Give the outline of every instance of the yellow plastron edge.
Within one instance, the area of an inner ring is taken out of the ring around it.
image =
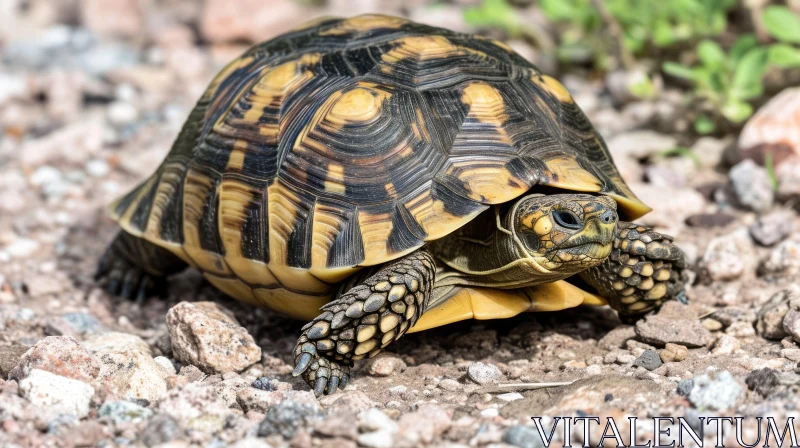
[[[449,299],[432,309],[428,310],[407,333],[412,333],[429,329],[468,319],[484,320],[509,318],[524,312],[556,311],[574,307],[582,304],[591,305],[604,305],[608,303],[601,297],[583,290],[565,281],[561,281],[515,290],[504,290],[484,288],[465,288]]]

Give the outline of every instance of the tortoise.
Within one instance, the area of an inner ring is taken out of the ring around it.
[[[192,265],[217,289],[237,299],[306,321],[293,353],[296,376],[302,376],[318,395],[345,387],[353,361],[373,356],[405,334],[465,319],[503,319],[527,311],[557,310],[584,304],[609,304],[622,315],[640,315],[670,299],[683,297],[685,256],[669,237],[631,222],[649,211],[622,179],[604,142],[562,84],[544,73],[499,41],[449,31],[390,16],[366,15],[347,19],[321,18],[249,49],[215,77],[190,114],[166,158],[153,175],[110,206],[110,215],[122,227],[98,264],[97,276],[109,292],[127,297],[146,297],[163,285],[164,278]]]

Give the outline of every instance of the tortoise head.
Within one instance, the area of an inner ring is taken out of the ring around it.
[[[516,202],[506,217],[506,222],[511,232],[509,240],[515,246],[514,250],[524,258],[535,260],[537,264],[548,270],[570,275],[600,264],[607,258],[611,251],[615,228],[618,221],[615,201],[609,197],[580,194],[556,194],[554,195],[532,195],[523,197]]]

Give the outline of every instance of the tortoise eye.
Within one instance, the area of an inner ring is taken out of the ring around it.
[[[553,211],[553,217],[556,223],[561,226],[568,229],[575,230],[579,230],[582,228],[582,224],[577,216],[570,212],[566,211]]]
[[[521,237],[525,245],[530,251],[535,252],[539,251],[540,245],[540,241],[539,236],[532,232],[522,232]]]

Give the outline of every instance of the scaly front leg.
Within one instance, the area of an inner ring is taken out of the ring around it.
[[[338,387],[344,387],[349,377],[349,370],[354,361],[367,357],[373,357],[392,342],[398,339],[412,327],[426,309],[434,279],[435,265],[432,257],[426,250],[421,249],[398,260],[388,263],[381,269],[322,308],[323,313],[303,327],[303,331],[294,350],[295,366],[293,376],[302,375],[317,395],[334,393]]]
[[[600,265],[580,273],[580,277],[596,289],[622,317],[634,317],[645,313],[658,307],[666,300],[675,299],[686,302],[685,285],[688,280],[685,256],[681,249],[673,243],[672,237],[654,231],[648,227],[626,222],[619,222],[616,228],[612,251],[608,258]]]

